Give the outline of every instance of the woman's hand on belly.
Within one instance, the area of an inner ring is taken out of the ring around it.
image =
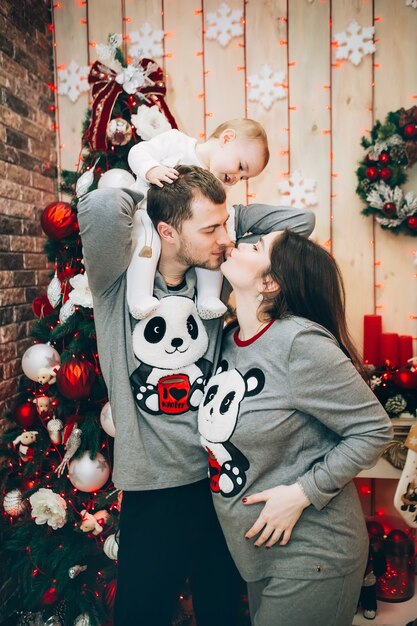
[[[279,541],[282,536],[282,540],[278,543],[283,546],[287,544],[290,538],[294,527],[305,508],[310,505],[310,502],[297,482],[291,485],[281,485],[244,498],[242,501],[246,506],[257,503],[265,502],[265,505],[256,521],[250,529],[246,532],[245,538],[250,539],[258,535],[254,545],[258,547],[265,544],[265,547],[269,548]]]

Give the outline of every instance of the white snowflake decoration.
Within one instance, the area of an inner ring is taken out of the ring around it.
[[[163,44],[164,30],[154,30],[148,22],[146,22],[141,26],[139,31],[130,32],[130,44],[129,51],[131,55],[154,58],[163,57]]]
[[[410,6],[415,9],[417,9],[417,0],[406,0],[405,4],[406,6]]]
[[[285,98],[287,94],[285,86],[285,72],[273,72],[272,68],[267,64],[264,64],[261,68],[259,74],[254,74],[248,77],[249,88],[248,91],[248,97],[249,101],[260,102],[265,109],[269,110],[275,100]]]
[[[291,174],[288,181],[279,184],[278,186],[282,195],[288,196],[288,200],[291,206],[303,207],[316,205],[318,201],[315,193],[314,193],[316,186],[316,181],[312,179],[303,179],[301,173],[297,170]]]
[[[336,59],[349,59],[356,67],[361,61],[363,56],[375,52],[376,48],[373,39],[375,29],[373,26],[369,27],[362,27],[353,19],[345,32],[340,32],[335,35],[335,39],[337,42]]]
[[[243,13],[241,9],[232,9],[227,3],[223,2],[216,12],[207,13],[207,25],[205,33],[208,40],[216,40],[222,47],[226,47],[232,38],[241,36],[243,33],[243,27],[242,23]]]
[[[89,70],[89,66],[78,66],[74,60],[72,60],[67,66],[62,69],[58,69],[58,95],[65,95],[69,98],[71,102],[75,102],[82,93],[89,90],[88,76]]]

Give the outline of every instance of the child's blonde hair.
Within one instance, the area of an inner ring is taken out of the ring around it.
[[[219,125],[212,133],[208,139],[217,138],[227,129],[232,129],[236,132],[237,136],[241,136],[249,140],[260,141],[263,148],[264,167],[266,166],[269,160],[269,153],[267,136],[265,131],[261,124],[258,122],[249,118],[236,118],[238,119],[229,120]]]

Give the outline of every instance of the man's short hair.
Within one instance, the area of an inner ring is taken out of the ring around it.
[[[175,167],[179,174],[178,178],[170,184],[166,182],[162,188],[155,185],[150,186],[147,197],[147,211],[155,227],[161,222],[166,222],[180,232],[184,221],[193,218],[191,203],[197,196],[203,196],[217,205],[225,203],[226,197],[225,191],[220,181],[209,171],[197,166],[179,165]]]

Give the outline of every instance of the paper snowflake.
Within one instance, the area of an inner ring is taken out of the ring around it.
[[[291,175],[288,181],[279,184],[278,186],[282,195],[288,196],[288,199],[291,206],[302,207],[317,205],[317,198],[314,192],[316,185],[316,181],[312,179],[303,179],[301,173],[296,169]]]
[[[243,27],[242,23],[243,11],[240,9],[233,9],[227,4],[223,2],[216,12],[207,13],[207,25],[205,33],[208,40],[216,40],[221,46],[226,47],[232,38],[240,36],[243,34]]]
[[[76,62],[73,59],[66,68],[58,69],[58,95],[67,95],[71,102],[75,102],[81,94],[81,93],[89,91],[89,84],[87,79],[90,67],[86,66],[78,66]]]
[[[410,6],[415,9],[417,9],[417,0],[406,0],[405,4],[406,6]]]
[[[129,53],[134,56],[154,58],[163,56],[163,43],[164,31],[160,30],[154,30],[148,22],[146,22],[141,26],[139,31],[130,32],[130,40]]]
[[[373,26],[369,27],[362,27],[353,19],[345,32],[340,32],[335,35],[335,39],[337,43],[336,55],[336,59],[349,59],[356,67],[360,63],[364,55],[375,52],[376,48],[373,39],[375,29]]]
[[[248,77],[249,88],[248,91],[248,97],[249,101],[260,102],[265,109],[269,110],[275,100],[285,98],[287,94],[285,84],[285,72],[273,72],[272,68],[266,64],[262,66],[259,74],[254,74]]]

